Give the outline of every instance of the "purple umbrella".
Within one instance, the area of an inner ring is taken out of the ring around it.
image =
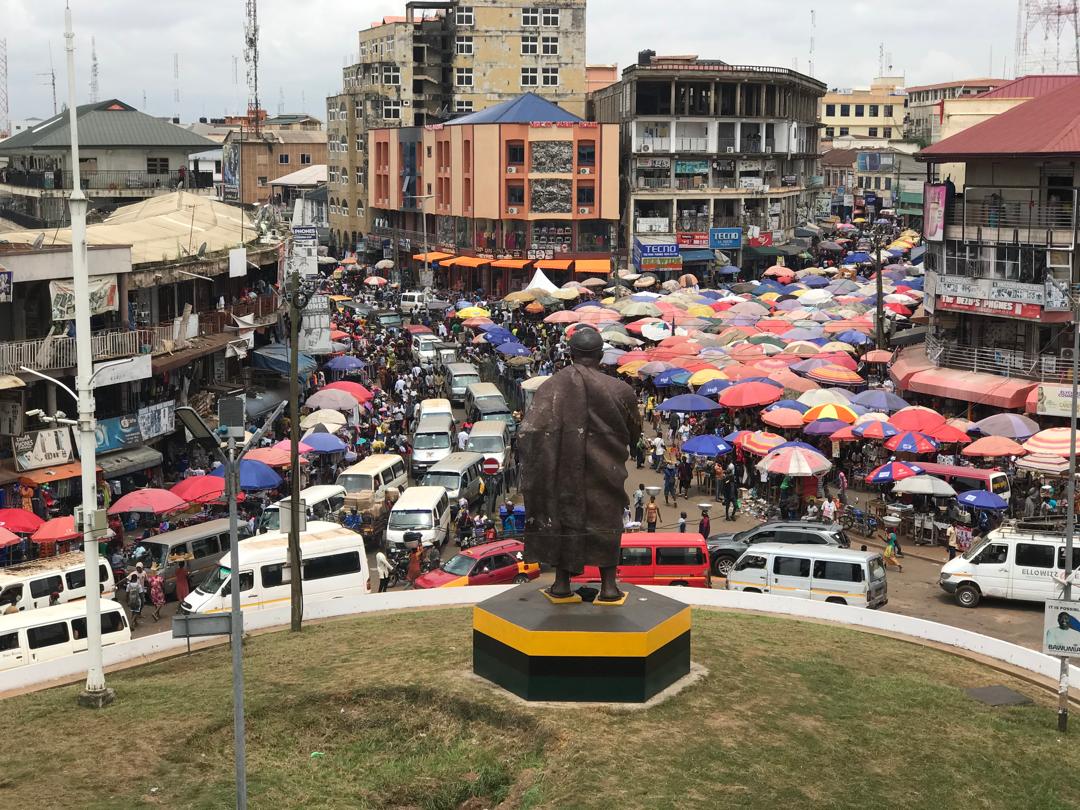
[[[1023,441],[1029,438],[1040,430],[1039,425],[1028,417],[1010,413],[999,413],[976,422],[974,426],[981,434],[1005,437],[1019,441]]]
[[[778,301],[776,308],[782,311],[793,311],[802,308],[797,298],[792,297],[788,299]]]
[[[822,358],[811,358],[794,364],[789,367],[791,370],[801,374],[805,374],[815,369],[826,365],[830,365],[832,361]]]
[[[829,286],[830,283],[828,279],[823,276],[817,275],[809,275],[802,280],[802,283],[806,285],[809,288],[823,288]]]
[[[785,340],[792,341],[807,340],[811,340],[823,337],[824,333],[821,328],[796,328],[789,330],[780,336]]]
[[[808,423],[803,429],[803,433],[810,436],[830,435],[835,432],[843,428],[847,427],[847,423],[841,420],[825,419],[820,419]]]

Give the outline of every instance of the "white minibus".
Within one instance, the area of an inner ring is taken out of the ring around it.
[[[12,608],[19,611],[49,607],[52,593],[58,594],[58,604],[84,599],[86,595],[85,578],[85,557],[83,552],[79,551],[55,556],[42,558],[0,569],[0,614]],[[103,594],[110,597],[114,591],[114,579],[112,570],[107,560],[99,557],[99,575]]]
[[[317,485],[300,490],[300,500],[304,503],[308,521],[333,521],[337,518],[345,503],[347,493],[345,488],[339,484],[332,485]],[[280,531],[282,525],[280,510],[289,503],[289,499],[284,499],[269,506],[264,510],[260,520],[259,533]],[[288,521],[283,525],[288,526]]]
[[[847,605],[877,608],[887,604],[887,587],[884,563],[879,553],[858,551],[826,545],[806,544],[758,543],[743,552],[726,580],[728,590],[767,593]]]
[[[386,531],[386,542],[390,548],[401,548],[405,543],[405,533],[419,533],[421,542],[441,547],[445,545],[449,536],[450,514],[449,501],[446,489],[442,486],[416,486],[406,489],[391,510]]]
[[[87,615],[85,602],[75,602],[23,612],[0,615],[0,671],[63,657],[87,650]],[[125,610],[119,603],[104,598],[100,603],[102,637],[102,646],[108,646],[128,641],[131,637]]]

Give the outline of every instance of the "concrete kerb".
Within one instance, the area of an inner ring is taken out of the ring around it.
[[[897,614],[781,596],[692,588],[645,586],[650,590],[694,607],[784,616],[837,625],[940,648],[1008,671],[1026,673],[1031,680],[1055,691],[1060,667],[1058,659],[1021,646],[970,631],[922,619]],[[472,586],[467,588],[418,590],[340,598],[305,604],[305,620],[311,621],[403,610],[421,610],[472,605],[515,586]],[[86,653],[80,654],[0,672],[0,697],[77,682],[86,674]],[[105,665],[109,672],[183,653],[187,647],[184,639],[173,639],[170,633],[160,633],[105,648]],[[288,605],[244,614],[245,629],[250,632],[263,632],[288,628],[290,617]],[[1070,667],[1070,682],[1080,687],[1080,667]],[[214,640],[192,645],[192,650],[203,649],[223,641]]]

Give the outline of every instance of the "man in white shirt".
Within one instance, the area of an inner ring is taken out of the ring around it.
[[[457,445],[459,451],[466,451],[469,438],[469,433],[462,426],[457,435]]]
[[[835,506],[832,500],[825,499],[821,508],[821,513],[823,521],[830,523],[834,522],[835,514]]]

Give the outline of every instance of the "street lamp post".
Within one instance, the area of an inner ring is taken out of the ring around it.
[[[433,194],[427,195],[414,195],[413,199],[421,202],[420,208],[424,249],[424,277],[427,278],[430,272],[429,259],[428,255],[430,251],[428,243],[427,227],[426,222],[426,210],[422,202],[437,196]]]

